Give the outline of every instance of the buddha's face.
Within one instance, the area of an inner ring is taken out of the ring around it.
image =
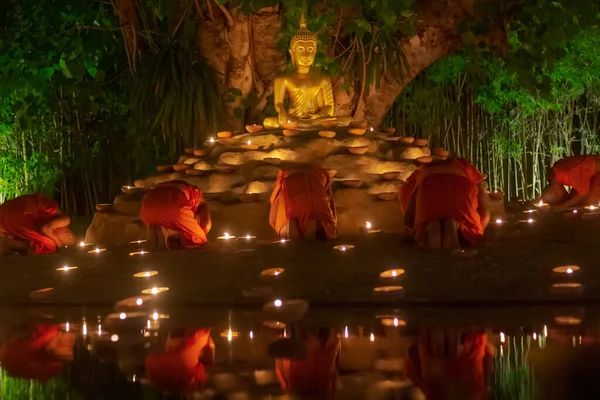
[[[300,41],[295,44],[294,48],[290,50],[291,56],[294,63],[297,67],[310,67],[314,62],[315,57],[316,53],[316,47],[314,43],[310,41]]]

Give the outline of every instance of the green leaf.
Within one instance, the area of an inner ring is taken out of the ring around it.
[[[48,79],[52,77],[55,71],[53,67],[45,67],[47,68],[43,68],[38,71],[39,75],[42,79]]]
[[[110,27],[112,26],[112,22],[107,18],[102,18],[102,22],[106,27]]]
[[[67,65],[66,61],[62,58],[61,58],[59,62],[59,64],[63,73],[63,75],[67,78],[72,78],[72,75]]]
[[[227,2],[227,0],[217,0],[217,3],[222,6],[223,4],[224,6]]]

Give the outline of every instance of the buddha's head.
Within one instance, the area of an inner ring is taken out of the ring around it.
[[[317,48],[317,35],[307,29],[307,27],[304,15],[301,16],[300,29],[292,36],[290,44],[290,53],[293,64],[297,67],[310,68],[314,62]]]

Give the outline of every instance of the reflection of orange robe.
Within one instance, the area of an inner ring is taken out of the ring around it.
[[[147,375],[151,382],[163,390],[177,392],[200,389],[206,381],[206,375],[205,368],[200,359],[203,351],[208,346],[214,348],[214,344],[210,339],[210,329],[201,329],[196,331],[190,332],[180,339],[169,339],[164,353],[156,354],[152,354],[147,357],[145,362]]]
[[[405,214],[414,195],[415,197],[415,219],[412,227],[415,238],[418,242],[424,241],[425,227],[431,222],[438,219],[452,219],[459,224],[459,231],[465,239],[472,243],[479,237],[483,235],[483,228],[478,210],[478,184],[484,177],[478,170],[465,159],[452,157],[446,160],[423,165],[410,176],[400,190],[399,195],[402,210]]]
[[[335,397],[340,349],[340,343],[338,338],[333,333],[323,346],[318,338],[312,334],[305,339],[306,353],[306,358],[301,360],[293,359],[276,359],[276,372],[284,392],[305,396],[310,398],[327,400]]]
[[[56,243],[50,238],[40,233],[40,228],[51,220],[56,215],[58,208],[58,204],[54,201],[41,194],[34,194],[20,196],[12,200],[7,201],[0,206],[0,237],[8,237],[15,240],[23,240],[29,242],[29,253],[38,254],[51,254],[56,252]]]
[[[330,185],[330,178],[328,172],[321,168],[313,166],[296,166],[286,171],[280,171],[270,200],[271,204],[270,224],[279,235],[282,228],[288,224],[291,219],[297,219],[300,234],[304,236],[306,229],[306,223],[309,218],[319,221],[328,238],[336,238],[339,234],[336,218],[333,196]]]
[[[566,157],[556,162],[553,166],[553,170],[558,181],[565,186],[570,186],[576,190],[578,194],[587,195],[590,191],[593,178],[598,174],[596,167],[596,161],[600,156],[594,155],[585,155],[583,156],[574,156]]]
[[[43,325],[39,324],[34,327],[32,337],[11,341],[3,346],[0,357],[0,362],[9,376],[17,378],[33,379],[45,382],[54,377],[61,375],[63,363],[57,356],[48,352],[46,348],[50,341],[57,338],[60,334],[57,326]]]
[[[207,243],[208,241],[206,234],[195,218],[197,212],[202,200],[202,192],[198,188],[183,181],[173,181],[158,185],[152,189],[145,195],[143,200],[140,214],[143,221],[149,226],[159,226],[178,231],[181,236],[181,245],[186,248],[199,247]]]
[[[486,355],[487,335],[478,333],[466,333],[462,345],[462,349],[457,356],[434,356],[429,346],[428,332],[419,334],[418,355],[410,354],[406,361],[405,371],[409,379],[422,390],[428,400],[468,399],[473,400],[484,400],[488,398],[488,392],[483,360]]]

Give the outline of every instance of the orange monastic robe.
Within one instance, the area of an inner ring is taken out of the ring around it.
[[[317,399],[330,400],[335,398],[335,394],[338,372],[339,356],[341,348],[339,339],[333,333],[323,345],[315,335],[310,335],[305,339],[306,355],[305,359],[276,359],[276,373],[283,390],[288,393],[304,396],[313,399]]]
[[[61,375],[64,361],[73,359],[73,352],[74,338],[73,334],[60,332],[57,326],[39,324],[34,327],[31,337],[14,340],[10,340],[1,347],[0,354],[0,362],[9,376],[17,378],[35,379],[44,382]]]
[[[415,219],[412,227],[415,238],[418,242],[422,241],[426,226],[431,222],[437,219],[452,219],[459,224],[459,231],[466,240],[473,243],[483,234],[483,228],[478,210],[478,184],[485,178],[478,170],[465,159],[452,157],[446,160],[423,165],[410,176],[400,190],[399,195],[402,210],[405,214],[414,195],[415,197]]]
[[[446,356],[434,354],[430,346],[430,332],[421,332],[419,336],[416,354],[411,352],[406,360],[405,372],[410,380],[423,391],[427,400],[440,400],[457,399],[484,400],[488,399],[487,378],[485,374],[484,359],[487,356],[493,357],[487,345],[487,335],[482,333],[465,333],[459,354]]]
[[[598,175],[596,164],[597,160],[600,156],[596,155],[585,155],[583,156],[574,156],[566,157],[556,162],[553,166],[553,170],[558,181],[565,186],[570,186],[577,191],[578,194],[587,195],[590,191],[593,179]]]
[[[41,194],[34,194],[30,195],[23,195],[11,200],[7,201],[0,206],[0,237],[6,237],[16,240],[29,241],[29,253],[36,254],[51,254],[56,252],[57,247],[54,241],[40,232],[41,227],[55,217],[58,210],[58,204],[54,201]]]
[[[145,195],[143,200],[140,214],[143,221],[149,226],[159,226],[178,231],[181,236],[181,246],[187,248],[200,247],[208,242],[205,232],[195,218],[195,216],[202,201],[202,192],[198,188],[183,181],[171,181],[158,185],[152,189]]]
[[[210,329],[200,329],[196,331],[189,332],[182,338],[172,339],[168,339],[165,352],[158,354],[152,354],[147,357],[145,362],[147,375],[151,382],[165,391],[178,392],[182,392],[201,389],[207,378],[204,365],[201,360],[203,352],[207,347],[214,351],[214,343],[210,337]]]
[[[270,200],[271,204],[270,224],[279,235],[282,228],[288,224],[291,219],[297,219],[299,232],[303,236],[306,231],[306,223],[309,218],[319,221],[328,238],[336,238],[339,234],[336,217],[334,200],[330,185],[330,176],[326,170],[315,166],[295,166],[286,171],[280,171]]]

